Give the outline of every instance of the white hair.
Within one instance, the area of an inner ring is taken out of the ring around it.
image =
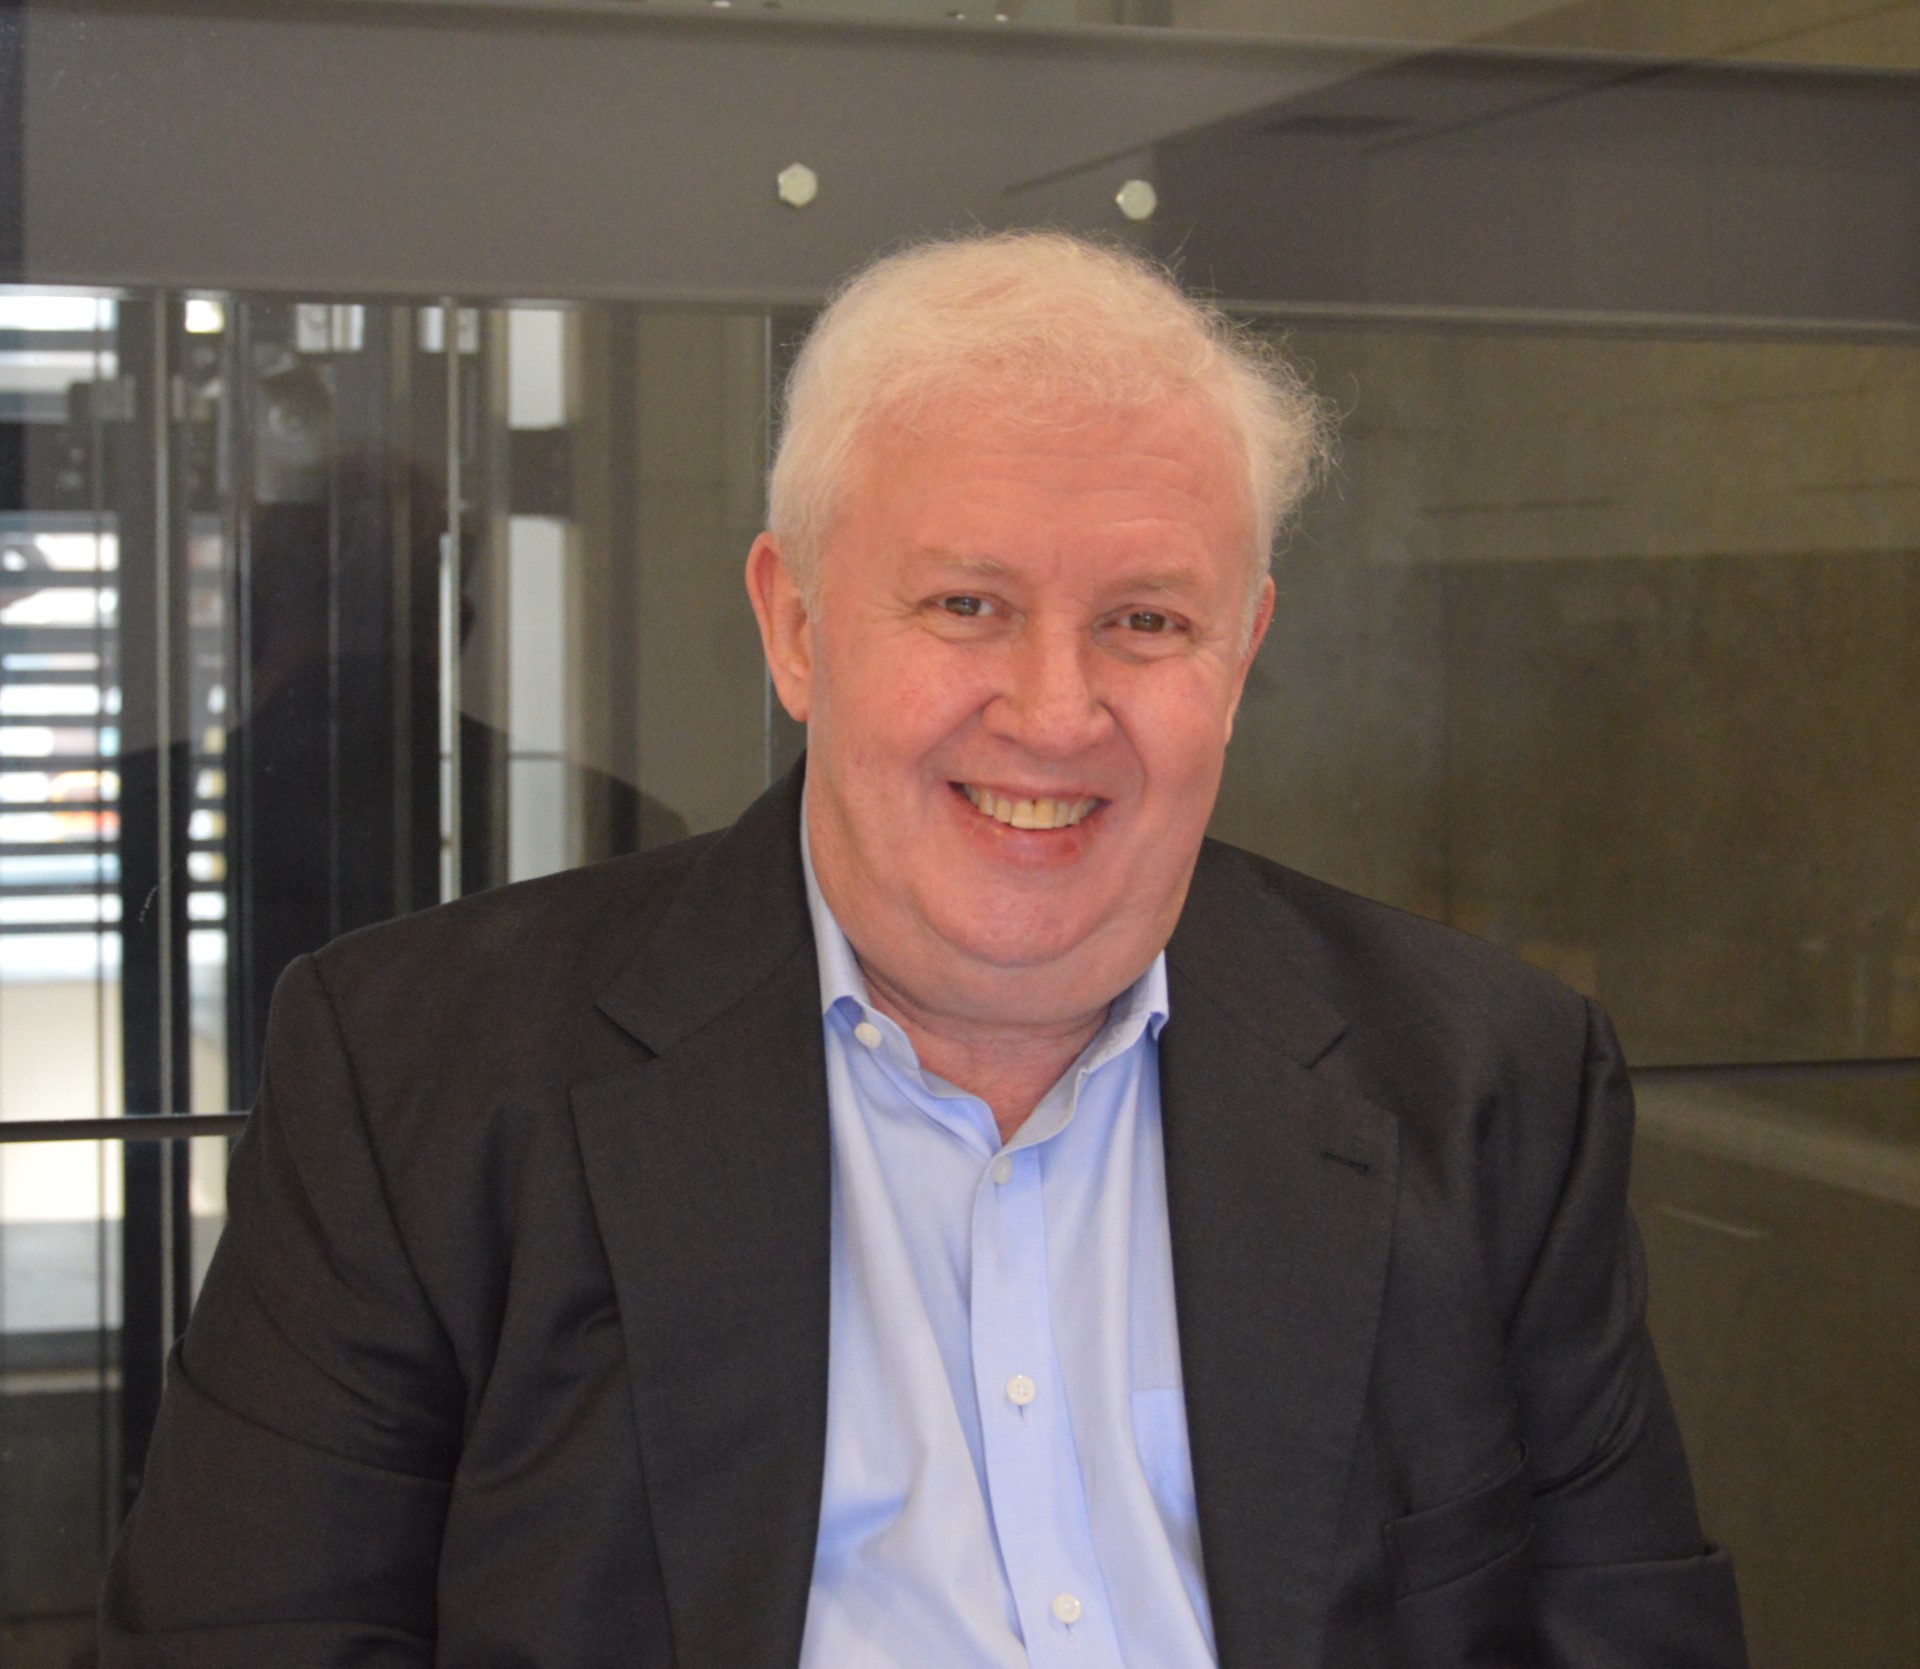
[[[844,282],[812,328],[787,379],[780,439],[769,477],[769,528],[810,610],[817,597],[819,565],[858,443],[878,422],[909,423],[930,410],[984,410],[1015,421],[1049,424],[1191,398],[1214,408],[1245,472],[1249,540],[1248,621],[1280,529],[1328,457],[1331,426],[1326,407],[1282,354],[1212,307],[1185,295],[1165,268],[1135,252],[1051,230],[964,235],[921,243],[878,260]]]

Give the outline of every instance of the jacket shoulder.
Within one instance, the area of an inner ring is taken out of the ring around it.
[[[1390,989],[1411,983],[1438,996],[1476,994],[1524,1004],[1543,1003],[1559,1008],[1581,999],[1564,983],[1501,946],[1433,918],[1353,892],[1248,851],[1209,840],[1205,858],[1228,885],[1262,897],[1289,921],[1288,953],[1304,966],[1347,985],[1360,975],[1372,992],[1383,978]]]
[[[718,835],[708,834],[647,851],[488,890],[351,932],[313,953],[315,969],[350,1035],[362,1020],[389,1030],[398,1019],[413,1033],[432,1035],[434,1014],[514,1014],[523,1022],[541,1013],[586,1008],[627,962]]]
[[[1343,1052],[1371,1065],[1369,1075],[1407,1082],[1453,1078],[1463,1071],[1500,1073],[1523,1061],[1576,1073],[1585,1053],[1591,1021],[1588,999],[1510,951],[1451,926],[1354,893],[1239,848],[1208,841],[1201,868],[1211,895],[1206,912],[1226,930],[1250,934],[1347,1023]],[[1231,956],[1219,965],[1231,975]]]

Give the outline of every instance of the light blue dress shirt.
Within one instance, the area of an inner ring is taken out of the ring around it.
[[[805,872],[819,957],[832,1141],[831,1316],[828,1428],[822,1511],[801,1660],[802,1669],[1205,1669],[1216,1663],[1203,1581],[1178,1349],[1161,1143],[1156,1041],[1168,1011],[1163,958],[1113,1003],[1104,1028],[1003,1149],[987,1104],[922,1069],[902,1028],[871,1005],[855,956],[817,888],[809,857]]]

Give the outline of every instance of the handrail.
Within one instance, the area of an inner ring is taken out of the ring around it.
[[[242,1110],[213,1114],[154,1114],[107,1118],[16,1121],[0,1120],[0,1145],[68,1141],[107,1140],[154,1141],[213,1136],[238,1137],[245,1129],[250,1115]],[[1920,1057],[1874,1057],[1853,1059],[1654,1065],[1628,1068],[1630,1078],[1644,1084],[1717,1079],[1762,1080],[1920,1075]]]
[[[1920,1073],[1920,1057],[1875,1057],[1628,1066],[1629,1076],[1637,1085],[1715,1079],[1769,1081],[1802,1078],[1831,1079],[1855,1077],[1890,1077]]]
[[[154,1141],[213,1136],[237,1136],[245,1130],[249,1115],[243,1111],[214,1114],[139,1115],[107,1118],[10,1121],[0,1119],[0,1144],[111,1140]]]

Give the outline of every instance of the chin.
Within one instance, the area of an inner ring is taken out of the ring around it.
[[[1002,922],[982,922],[977,914],[952,923],[949,939],[971,958],[1013,972],[1025,969],[1041,970],[1068,960],[1092,937],[1097,923],[1056,920],[1036,922],[1030,913]]]

